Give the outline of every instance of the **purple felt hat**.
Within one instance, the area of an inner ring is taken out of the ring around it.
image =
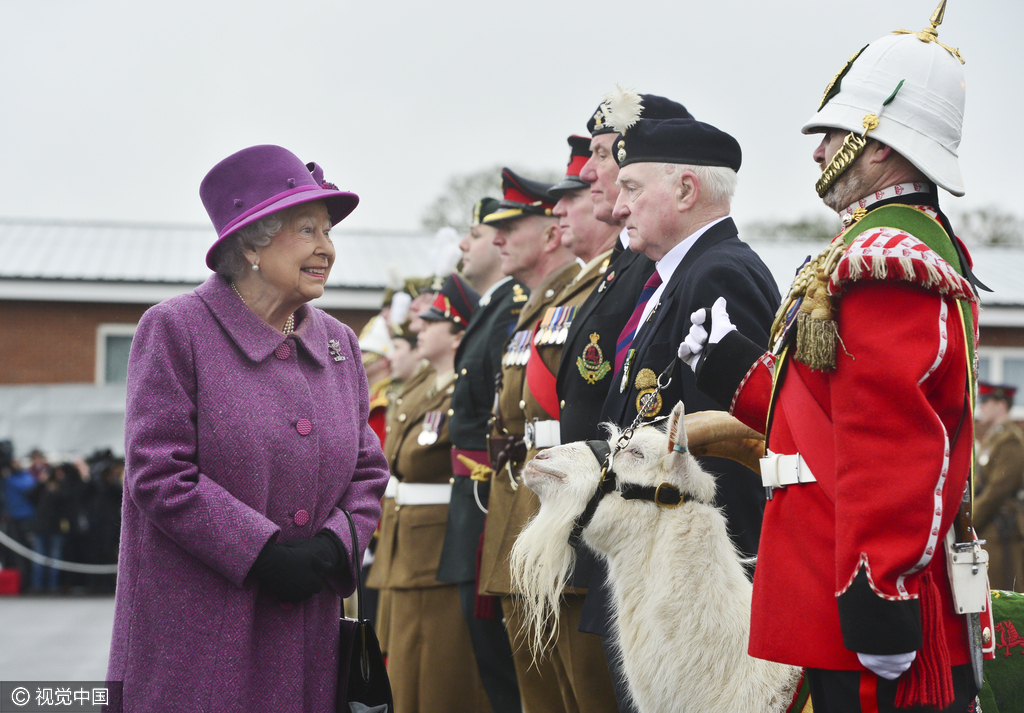
[[[315,164],[310,168],[288,150],[274,145],[260,145],[241,150],[218,163],[204,178],[200,187],[200,197],[218,234],[217,240],[207,253],[206,264],[213,270],[212,258],[215,251],[225,238],[241,228],[286,208],[323,199],[334,225],[354,210],[360,200],[356,194],[339,190],[332,184],[323,181],[323,170]]]

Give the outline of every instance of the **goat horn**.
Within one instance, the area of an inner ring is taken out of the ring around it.
[[[745,425],[729,414],[719,411],[703,411],[687,414],[684,418],[684,426],[687,437],[688,448],[693,455],[727,458],[739,462],[760,475],[760,459],[764,454],[765,447],[763,435]]]

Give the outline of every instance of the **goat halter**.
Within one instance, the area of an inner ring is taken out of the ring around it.
[[[612,467],[613,455],[622,449],[618,445],[613,453],[608,441],[598,440],[585,441],[601,467],[601,477],[597,487],[582,513],[574,520],[568,543],[576,550],[581,543],[583,531],[591,522],[602,499],[617,489],[617,476]],[[664,482],[656,486],[646,486],[630,483],[622,483],[618,491],[623,500],[643,500],[653,502],[661,508],[674,508],[687,502],[691,499],[688,495],[669,483]],[[678,447],[674,450],[685,453],[685,448]]]

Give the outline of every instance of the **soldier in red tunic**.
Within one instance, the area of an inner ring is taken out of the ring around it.
[[[764,484],[770,488],[755,575],[749,653],[756,657],[806,667],[816,713],[856,711],[973,711],[981,649],[991,647],[990,625],[975,617],[976,661],[972,664],[968,619],[955,609],[944,543],[958,513],[971,470],[977,303],[968,255],[939,208],[937,185],[957,196],[964,193],[957,157],[964,102],[962,58],[936,39],[945,3],[933,14],[931,27],[918,33],[898,32],[867,45],[833,81],[804,132],[824,134],[813,158],[823,167],[817,193],[843,217],[844,229],[818,257],[805,263],[776,319],[768,354],[731,326],[725,299],[692,314],[693,326],[678,353],[697,373],[698,386],[749,426],[767,434],[768,455],[761,463]],[[978,597],[988,599],[982,570]]]

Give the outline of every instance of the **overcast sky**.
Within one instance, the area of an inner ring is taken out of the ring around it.
[[[250,144],[276,143],[324,166],[327,179],[361,195],[362,202],[343,227],[412,229],[450,176],[504,163],[521,172],[563,169],[568,155],[567,135],[586,132],[585,121],[615,83],[679,100],[698,118],[736,135],[745,154],[733,214],[742,222],[827,215],[812,189],[818,170],[810,158],[817,141],[798,132],[813,113],[827,83],[855,50],[897,28],[920,30],[927,22],[938,0],[896,0],[879,4],[826,0],[609,1],[418,2],[267,1],[94,2],[87,0],[0,0],[0,217],[207,223],[197,191],[201,179],[218,160]],[[961,200],[942,194],[947,211],[993,205],[1022,214],[1022,144],[1024,55],[1017,35],[1024,22],[1023,0],[950,0],[938,39],[959,48],[966,60],[967,106],[960,156],[968,194]]]

